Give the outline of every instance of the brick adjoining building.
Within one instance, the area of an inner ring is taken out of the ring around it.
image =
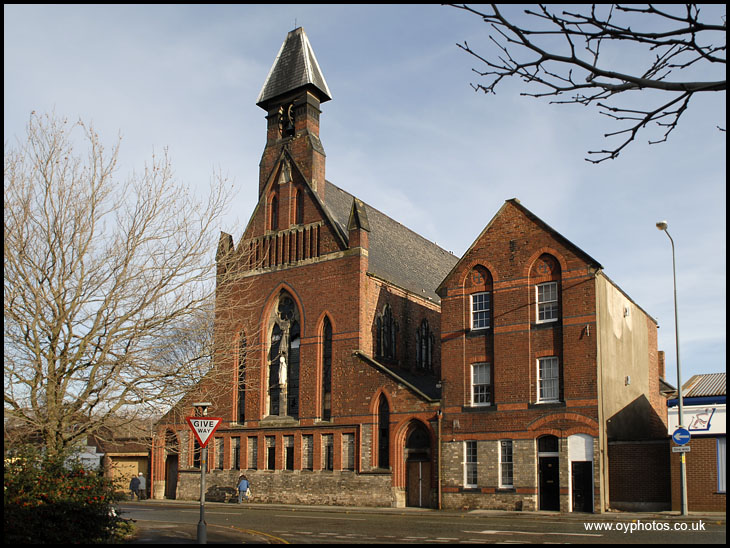
[[[687,504],[690,511],[726,511],[726,373],[721,373],[693,375],[683,386],[683,409],[684,427],[691,433],[690,451],[685,453],[687,478]],[[681,510],[680,465],[681,453],[671,452],[671,497],[673,510]],[[668,402],[669,435],[678,427],[678,401],[676,391]]]
[[[214,373],[159,421],[152,457],[153,497],[198,498],[200,455],[183,417],[193,415],[192,401],[211,400],[210,414],[224,419],[209,446],[209,493],[231,492],[240,473],[248,475],[256,500],[294,503],[399,506],[547,509],[598,511],[609,506],[607,440],[666,436],[666,408],[659,390],[656,323],[603,274],[601,265],[542,222],[516,200],[508,200],[460,260],[325,179],[325,150],[319,138],[320,106],[332,97],[306,35],[300,27],[287,35],[256,103],[267,113],[267,139],[260,165],[259,200],[239,243],[222,233],[217,256],[219,276],[215,337],[228,351],[217,354]],[[226,272],[244,270],[237,281],[226,281]],[[256,305],[230,309],[238,300]]]
[[[656,322],[606,277],[599,263],[551,228],[516,200],[508,200],[438,288],[442,301],[442,493],[444,506],[533,510],[602,511],[609,507],[609,485],[608,440],[634,440],[665,437],[666,405],[660,390]]]

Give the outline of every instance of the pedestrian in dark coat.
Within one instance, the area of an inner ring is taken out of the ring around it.
[[[139,491],[140,483],[139,477],[135,476],[131,479],[129,487],[131,494],[131,498],[133,501],[136,495],[138,501],[140,498]]]

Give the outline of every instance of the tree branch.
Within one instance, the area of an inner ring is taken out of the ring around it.
[[[516,77],[530,87],[537,86],[539,91],[525,91],[520,94],[537,98],[562,96],[572,93],[572,98],[551,101],[558,104],[572,103],[598,107],[600,113],[620,122],[634,120],[639,122],[614,132],[606,133],[605,137],[625,135],[625,139],[616,148],[589,152],[603,157],[586,160],[596,163],[615,158],[643,130],[652,124],[664,129],[661,139],[649,140],[649,144],[664,142],[676,127],[692,96],[698,93],[725,91],[725,24],[700,21],[700,9],[695,5],[687,5],[685,14],[677,15],[651,7],[641,8],[626,6],[593,6],[588,14],[568,12],[554,13],[542,4],[537,11],[525,10],[525,18],[511,20],[504,16],[496,4],[492,4],[489,11],[483,12],[465,5],[452,6],[478,16],[490,27],[489,41],[496,49],[493,55],[481,55],[466,43],[456,45],[481,62],[485,70],[472,69],[487,82],[471,85],[476,90],[491,94],[507,78]],[[671,100],[662,102],[657,106],[643,110],[626,109],[612,103],[621,93],[638,90],[656,90],[673,96]],[[648,63],[639,73],[618,70],[603,63],[602,52],[609,43],[623,43],[634,48],[630,53],[632,61]],[[718,78],[668,80],[673,71],[684,71],[691,67],[705,74],[712,74],[715,66]],[[625,22],[616,21],[618,14],[629,14],[633,19]],[[562,47],[553,40],[560,35],[565,40]],[[597,12],[602,8],[607,11],[603,16]],[[719,45],[711,43],[712,39],[722,41]],[[678,102],[677,110],[667,110]]]

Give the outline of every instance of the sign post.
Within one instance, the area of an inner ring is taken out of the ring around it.
[[[687,444],[691,440],[691,435],[689,431],[683,427],[679,426],[673,433],[672,438],[675,443],[680,446]]]
[[[677,446],[672,448],[672,452],[680,453],[680,478],[682,490],[682,515],[688,515],[687,504],[686,477],[686,466],[685,453],[690,452],[690,446],[688,444],[691,438],[690,431],[681,425],[682,417],[681,398],[680,400],[680,424],[672,435],[672,439]]]
[[[200,518],[197,530],[197,537],[198,544],[207,544],[207,528],[205,520],[205,482],[207,466],[207,443],[222,421],[222,418],[207,417],[207,408],[212,404],[207,402],[193,403],[196,413],[196,417],[187,417],[186,420],[190,426],[201,448],[201,469],[200,492]]]

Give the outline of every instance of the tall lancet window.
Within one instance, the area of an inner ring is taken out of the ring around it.
[[[303,224],[304,220],[304,209],[303,190],[301,190],[296,193],[295,206],[295,224]]]
[[[430,330],[428,321],[425,318],[422,322],[420,327],[417,332],[417,366],[419,370],[430,371],[433,369],[433,357],[434,335]]]
[[[273,196],[270,203],[270,230],[274,231],[278,229],[279,221],[278,223],[279,211],[278,200],[277,196]]]
[[[322,420],[330,420],[331,416],[331,395],[332,373],[332,327],[329,319],[325,317],[323,328],[322,368]]]
[[[381,315],[376,318],[376,356],[381,359],[388,361],[395,361],[397,356],[396,345],[398,325],[393,316],[391,306],[386,304]]]
[[[381,394],[378,410],[378,468],[389,468],[390,464],[389,461],[390,419],[390,412],[388,402],[385,396]]]
[[[238,348],[238,423],[242,424],[245,420],[245,405],[246,401],[245,397],[246,369],[246,359],[247,343],[245,334],[242,330],[239,335]]]
[[[300,354],[300,333],[299,312],[292,298],[286,291],[282,291],[272,314],[270,325],[270,344],[268,356],[269,362],[269,415],[298,417],[299,409],[299,376]]]

